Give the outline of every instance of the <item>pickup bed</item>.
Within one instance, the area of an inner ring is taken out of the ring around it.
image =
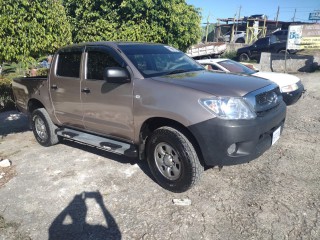
[[[267,80],[254,77],[210,72],[181,52],[169,46],[158,44],[107,42],[96,42],[69,46],[62,48],[54,55],[48,78],[16,78],[13,83],[13,90],[18,109],[29,115],[35,139],[43,146],[50,146],[58,143],[61,137],[81,142],[109,151],[148,161],[152,174],[161,186],[173,192],[184,192],[195,184],[206,166],[223,166],[249,162],[259,156],[278,140],[285,121],[286,109],[278,86]]]

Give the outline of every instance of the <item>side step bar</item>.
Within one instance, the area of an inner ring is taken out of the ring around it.
[[[57,130],[56,129],[56,134],[62,137],[74,140],[80,142],[111,152],[118,154],[123,155],[130,157],[138,157],[138,152],[134,145],[132,144],[127,143],[114,140],[99,136],[67,128],[61,128]]]

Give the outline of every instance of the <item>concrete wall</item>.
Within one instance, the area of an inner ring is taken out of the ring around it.
[[[268,53],[262,53],[261,56],[260,63],[260,67],[261,71],[287,72],[289,73],[304,72],[311,72],[319,68],[320,66],[320,53],[315,55],[287,55],[287,60],[285,64],[285,58],[284,54]]]
[[[248,44],[240,43],[226,43],[227,48],[226,51],[227,52],[229,52],[238,51],[236,50],[245,46],[248,46]]]

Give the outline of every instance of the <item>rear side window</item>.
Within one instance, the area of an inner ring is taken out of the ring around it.
[[[79,78],[80,76],[80,72],[81,54],[83,54],[79,51],[74,52],[70,51],[71,52],[63,52],[59,53],[58,59],[57,70],[57,75],[59,76],[68,77]]]

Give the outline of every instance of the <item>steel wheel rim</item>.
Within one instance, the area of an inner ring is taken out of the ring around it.
[[[154,157],[157,168],[162,175],[166,178],[170,180],[176,180],[180,177],[181,173],[181,162],[178,155],[177,151],[171,146],[164,142],[160,142],[155,148],[154,153]]]
[[[41,118],[37,117],[36,116],[35,123],[35,129],[37,134],[40,138],[42,140],[46,140],[48,135],[47,134],[46,127],[44,122]]]

